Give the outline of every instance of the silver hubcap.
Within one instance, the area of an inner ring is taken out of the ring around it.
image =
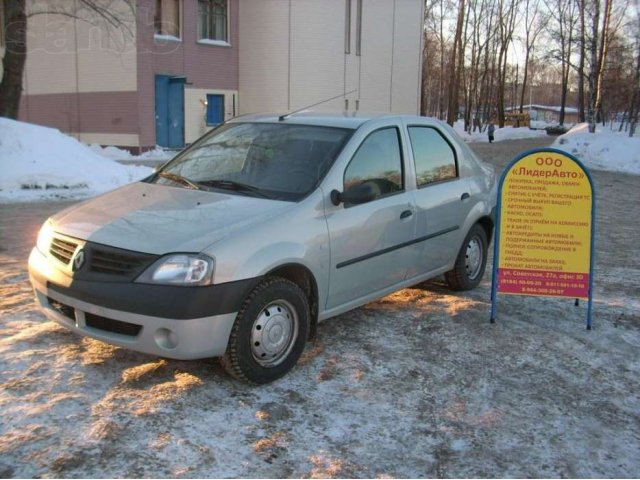
[[[253,324],[251,335],[251,348],[254,359],[262,366],[276,366],[286,359],[292,348],[298,333],[298,318],[292,305],[284,300],[277,300],[265,307]]]
[[[479,274],[483,259],[483,254],[481,241],[476,236],[469,241],[467,247],[465,261],[465,267],[467,276],[470,280],[474,280]]]

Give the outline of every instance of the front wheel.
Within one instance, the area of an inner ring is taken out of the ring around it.
[[[486,265],[488,244],[486,232],[479,224],[474,224],[468,233],[463,243],[458,255],[453,269],[445,274],[445,278],[448,284],[451,289],[460,291],[473,289],[479,284],[484,274]]]
[[[310,317],[308,301],[303,291],[294,283],[283,278],[271,277],[259,284],[246,298],[234,322],[226,352],[220,361],[227,372],[236,378],[255,384],[263,384],[271,382],[285,375],[296,363],[304,348],[309,331]]]

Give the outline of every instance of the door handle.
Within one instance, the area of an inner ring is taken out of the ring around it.
[[[470,194],[466,192],[462,194],[461,199],[462,201],[466,200],[470,198]]]
[[[409,217],[412,216],[413,212],[410,210],[406,210],[402,212],[400,216],[400,219],[404,219]]]

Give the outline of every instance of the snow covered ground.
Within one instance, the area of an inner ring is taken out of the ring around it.
[[[496,124],[496,128],[494,136],[494,142],[499,142],[509,140],[532,138],[546,137],[547,135],[546,131],[542,130],[532,130],[526,127],[515,128],[510,126],[498,129]],[[460,120],[455,122],[454,127],[456,131],[466,142],[470,143],[477,142],[488,143],[488,136],[486,130],[482,132],[478,130],[468,134],[464,129],[464,122]]]
[[[635,136],[630,138],[627,132],[618,132],[618,129],[607,126],[597,125],[596,134],[589,133],[587,122],[575,126],[568,132],[555,140],[553,147],[561,149],[574,155],[579,159],[590,169],[615,171],[640,174],[640,131]]]
[[[215,360],[180,362],[136,353],[78,337],[44,318],[34,305],[24,263],[43,220],[70,202],[0,205],[0,477],[147,477],[380,478],[409,477],[619,478],[637,477],[640,471],[640,298],[640,249],[637,242],[640,217],[640,176],[595,170],[598,197],[595,286],[594,331],[584,329],[586,306],[575,307],[572,300],[509,296],[499,297],[497,324],[489,324],[490,274],[476,290],[460,294],[447,290],[437,281],[409,288],[320,324],[317,341],[309,345],[299,365],[282,380],[263,387],[250,387],[228,378]],[[546,138],[472,144],[483,157],[502,168],[517,152],[545,144]]]
[[[150,174],[153,169],[143,166],[124,166],[111,159],[80,143],[70,136],[62,134],[58,130],[6,119],[0,117],[0,202],[72,199],[90,197],[140,179]],[[119,149],[110,148],[109,154]]]
[[[543,138],[548,137],[550,142],[554,139],[552,146],[570,153],[578,158],[588,169],[614,171],[636,174],[640,174],[640,131],[631,139],[626,132],[618,132],[617,127],[598,125],[595,134],[588,133],[588,124],[582,123],[574,126],[565,134],[558,137],[549,137],[544,130],[532,130],[528,128],[516,128],[510,127],[496,128],[494,142],[533,138]],[[463,121],[457,121],[454,127],[458,134],[468,143],[488,143],[488,137],[486,133],[477,131],[471,134],[464,131],[464,125]]]
[[[103,146],[95,144],[92,144],[88,146],[93,152],[99,155],[113,160],[122,161],[152,160],[165,161],[169,160],[173,157],[174,152],[157,147],[155,149],[147,151],[139,155],[133,155],[127,150],[111,146]]]

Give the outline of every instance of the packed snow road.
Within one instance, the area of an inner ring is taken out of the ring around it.
[[[283,379],[265,387],[250,387],[226,377],[216,360],[180,362],[135,353],[76,336],[46,319],[34,307],[25,262],[42,220],[69,203],[0,204],[0,477],[573,477],[637,477],[640,473],[640,248],[637,242],[640,219],[640,176],[593,171],[598,200],[594,331],[585,331],[585,304],[575,308],[572,300],[500,296],[498,324],[489,325],[489,272],[479,288],[466,294],[453,294],[436,281],[407,289],[321,324],[317,341],[309,346],[299,366]],[[548,138],[471,145],[482,156],[500,167],[522,150],[551,143]]]

